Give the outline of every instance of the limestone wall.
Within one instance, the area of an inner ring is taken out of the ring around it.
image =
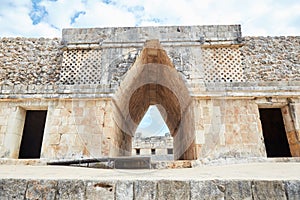
[[[21,84],[25,85],[38,84],[36,85],[47,84],[53,84],[59,79],[62,56],[62,53],[60,49],[60,39],[56,38],[52,39],[38,38],[0,38],[0,85],[17,85]]]
[[[151,156],[152,161],[153,160],[174,160],[173,149],[173,138],[169,135],[165,136],[159,136],[143,137],[139,137],[135,136],[132,141],[132,155],[135,156]],[[155,149],[153,154],[152,149]],[[139,153],[136,153],[138,149]],[[168,152],[170,149],[171,153]]]
[[[294,102],[290,103],[290,105],[283,108],[283,116],[286,130],[287,134],[287,137],[289,144],[292,156],[296,157],[300,157],[300,101],[296,101],[298,102]]]
[[[289,37],[244,37],[244,43],[245,45],[241,47],[241,54],[243,57],[243,65],[245,69],[245,76],[248,81],[300,81],[300,36],[291,36]]]
[[[242,157],[264,157],[266,156],[258,110],[258,106],[254,101],[248,100],[227,100],[195,100],[194,115],[195,115],[196,131],[196,142],[199,146],[199,159],[208,159]]]
[[[18,158],[26,112],[26,110],[48,110],[45,127],[41,153],[41,158],[53,159],[93,157],[117,156],[119,152],[119,145],[117,140],[123,140],[113,137],[114,131],[114,123],[111,110],[110,101],[106,100],[60,100],[29,100],[0,102],[0,158]]]
[[[299,103],[300,89],[300,37],[242,37],[239,25],[226,26],[157,27],[89,29],[65,29],[61,39],[0,38],[0,157],[17,158],[26,110],[35,109],[44,109],[48,110],[42,153],[43,158],[59,158],[113,156],[130,154],[131,150],[127,144],[131,143],[131,136],[120,129],[121,121],[116,125],[116,111],[111,106],[112,98],[119,102],[119,108],[124,108],[124,96],[129,95],[128,85],[124,81],[133,64],[140,56],[146,40],[159,39],[161,52],[167,52],[163,59],[168,61],[168,66],[176,69],[171,77],[181,77],[183,81],[179,89],[177,79],[172,79],[154,70],[151,77],[144,73],[145,77],[156,83],[169,81],[173,91],[182,102],[192,99],[180,113],[182,119],[178,125],[180,133],[191,133],[196,135],[180,134],[174,139],[185,143],[182,148],[179,141],[176,149],[185,148],[178,151],[186,153],[186,158],[196,154],[202,158],[235,157],[266,157],[258,111],[259,106],[275,107],[288,109],[285,119],[289,142],[294,155],[299,155],[300,113]],[[131,91],[136,85],[138,68],[129,76]],[[149,51],[145,59],[149,58],[158,52]],[[163,95],[166,107],[171,103],[165,99],[167,95]],[[150,69],[159,69],[157,64]],[[273,100],[279,98],[282,103]],[[186,90],[186,96],[181,95]],[[133,101],[140,102],[140,98]],[[116,95],[117,90],[122,91]],[[173,115],[179,117],[178,113]],[[263,103],[259,102],[263,98]]]
[[[124,78],[126,73],[135,60],[141,50],[144,41],[127,44],[122,43],[122,47],[114,45],[118,42],[99,45],[86,47],[76,46],[61,49],[60,39],[1,38],[1,44],[0,56],[0,98],[23,97],[25,93],[32,97],[36,94],[49,97],[61,97],[78,94],[88,86],[89,93],[84,96],[94,97],[95,93],[108,97],[113,95]],[[209,91],[221,88],[224,91],[230,89],[240,92],[244,90],[256,91],[266,89],[279,89],[283,92],[290,89],[295,90],[300,85],[299,58],[299,37],[245,37],[240,46],[226,47],[210,45],[206,45],[196,42],[186,44],[175,41],[162,44],[175,67],[182,76],[192,96],[202,96],[212,95]],[[130,36],[123,33],[122,40]],[[280,85],[275,81],[281,81]]]
[[[228,41],[233,42],[241,36],[237,27],[224,27],[220,28],[216,27],[191,28],[195,35],[187,37],[187,27],[183,28],[178,32],[177,27],[161,28],[165,33],[161,33],[154,29],[113,29],[116,33],[116,37],[112,38],[113,33],[108,29],[97,29],[89,31],[78,29],[66,30],[63,35],[62,42],[58,39],[32,38],[0,38],[1,47],[0,54],[0,84],[2,92],[18,90],[19,86],[14,87],[13,85],[54,85],[97,84],[106,85],[114,91],[123,79],[126,72],[139,54],[146,39],[154,38],[159,39],[178,72],[182,75],[187,84],[189,90],[197,95],[195,87],[204,87],[200,83],[242,82],[300,81],[299,37],[244,37],[242,41],[234,46],[222,46]],[[95,37],[99,31],[106,32],[96,41]],[[26,93],[30,88],[24,87],[17,93]],[[140,34],[140,41],[131,37],[137,33]],[[216,40],[221,41],[218,45],[209,44]],[[227,30],[232,35],[225,38]],[[50,87],[54,93],[58,93],[55,89]],[[209,36],[209,29],[212,35]],[[165,41],[166,37],[170,39]],[[93,41],[94,43],[86,44]]]
[[[21,199],[96,199],[110,200],[111,199],[121,200],[126,199],[130,200],[141,199],[157,200],[166,199],[188,199],[192,200],[219,199],[276,199],[280,200],[291,199],[299,199],[300,195],[299,190],[300,182],[295,180],[270,180],[272,181],[256,180],[252,181],[248,180],[204,180],[200,181],[196,180],[126,180],[115,181],[111,180],[106,181],[88,180],[51,180],[43,179],[39,180],[13,179],[0,179],[0,196],[5,199],[10,199],[14,198]]]

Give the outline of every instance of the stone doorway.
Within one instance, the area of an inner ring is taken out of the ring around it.
[[[281,109],[279,108],[260,108],[259,110],[262,126],[265,146],[266,148],[267,157],[291,157],[291,153],[286,133],[283,119]]]
[[[177,160],[179,159],[190,160],[196,159],[197,155],[194,142],[195,138],[193,117],[192,100],[181,76],[177,71],[164,50],[162,48],[158,40],[147,41],[140,55],[135,62],[133,66],[129,69],[113,99],[113,106],[114,120],[116,124],[116,131],[117,143],[117,148],[119,148],[120,155],[131,155],[132,150],[132,146],[131,140],[139,123],[150,105],[161,105],[161,109],[165,109],[165,114],[161,112],[163,118],[164,118],[174,142],[174,159]]]
[[[26,113],[25,122],[22,137],[19,155],[20,160],[21,159],[29,159],[40,158],[42,144],[47,113],[47,111],[45,110],[27,110]]]

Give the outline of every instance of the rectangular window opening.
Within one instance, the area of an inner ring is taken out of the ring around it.
[[[167,150],[167,154],[173,154],[173,149],[172,148],[168,148]]]
[[[155,155],[156,154],[156,150],[155,149],[151,149],[151,155]]]
[[[19,155],[20,160],[21,159],[29,159],[40,158],[41,148],[43,139],[45,124],[47,114],[47,110],[27,110],[26,113],[25,122],[22,137]]]
[[[267,157],[291,157],[290,147],[288,142],[284,124],[281,109],[279,108],[261,108],[259,110],[263,133],[265,146],[266,148]]]
[[[140,149],[136,149],[136,155],[140,155]]]

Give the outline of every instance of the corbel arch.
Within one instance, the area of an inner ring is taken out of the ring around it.
[[[174,143],[174,159],[181,159],[190,160],[197,159],[194,142],[195,137],[193,115],[192,100],[181,76],[177,71],[166,53],[162,48],[158,40],[151,40],[146,42],[144,47],[140,55],[136,60],[132,67],[128,71],[125,76],[113,98],[113,106],[114,120],[116,124],[116,137],[121,139],[122,142],[118,143],[122,155],[130,155],[131,151],[131,138],[145,113],[150,105],[157,105],[172,135]]]

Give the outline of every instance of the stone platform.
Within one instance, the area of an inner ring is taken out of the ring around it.
[[[237,164],[218,166],[203,166],[195,168],[177,169],[147,170],[137,170],[97,169],[78,167],[50,166],[0,165],[0,199],[300,199],[300,163],[250,163],[248,164]]]

